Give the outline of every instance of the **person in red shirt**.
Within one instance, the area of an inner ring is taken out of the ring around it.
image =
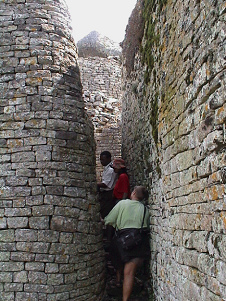
[[[125,165],[125,161],[124,160],[120,158],[116,158],[113,162],[113,166],[114,172],[118,174],[118,179],[116,182],[113,192],[113,197],[116,203],[121,200],[130,198],[130,188],[129,179]]]

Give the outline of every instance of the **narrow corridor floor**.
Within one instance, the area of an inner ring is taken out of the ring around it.
[[[118,287],[115,284],[115,270],[111,263],[109,255],[110,254],[106,251],[105,250],[107,278],[106,281],[106,295],[103,301],[122,301],[122,286]],[[137,273],[135,280],[133,291],[131,296],[130,301],[147,301],[149,300],[148,296],[147,281],[147,275],[145,275],[145,270],[147,270],[144,265]]]

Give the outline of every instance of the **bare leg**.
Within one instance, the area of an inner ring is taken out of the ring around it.
[[[136,271],[138,267],[142,264],[143,260],[138,258],[135,258],[134,260],[125,264],[124,271],[123,291],[123,301],[128,301],[130,296],[132,292],[134,281]]]

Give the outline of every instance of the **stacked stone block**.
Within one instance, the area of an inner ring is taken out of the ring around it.
[[[100,163],[100,153],[106,150],[110,151],[112,155],[112,158],[121,156],[121,97],[122,93],[121,86],[121,62],[120,57],[110,56],[106,58],[95,56],[91,56],[86,58],[82,57],[78,59],[83,88],[83,95],[85,103],[85,108],[89,117],[90,117],[94,126],[94,135],[96,143],[96,170],[97,180],[101,182],[101,176],[103,169],[102,165]]]
[[[0,58],[0,184],[0,301],[14,300],[19,301],[31,300],[35,301],[72,300],[83,301],[100,300],[103,292],[104,274],[101,228],[99,221],[99,210],[95,198],[96,179],[95,174],[95,144],[93,136],[93,128],[85,113],[76,50],[71,34],[70,22],[66,5],[63,0],[6,0],[0,2]]]
[[[96,56],[94,57],[89,57],[85,58],[81,57],[78,59],[82,80],[83,87],[84,91],[88,91],[94,93],[101,91],[106,97],[111,97],[117,99],[121,99],[121,61],[119,56],[110,56],[106,58]]]
[[[123,58],[124,65],[123,72],[123,109],[122,116],[123,130],[122,134],[123,148],[123,155],[130,167],[133,184],[146,184],[150,192],[151,256],[150,269],[154,300],[187,300],[210,300],[221,301],[226,299],[226,212],[225,171],[226,161],[225,146],[226,142],[225,129],[226,116],[225,87],[225,21],[226,6],[224,1],[154,1],[153,10],[151,15],[153,24],[152,41],[149,51],[154,64],[144,65],[142,63],[146,41],[150,36],[143,37],[141,52],[137,51],[134,61],[133,70],[129,73],[126,63],[126,57]],[[127,35],[134,35],[133,23],[128,25]],[[149,68],[149,77],[147,78],[147,68]]]
[[[96,157],[97,167],[96,169],[97,179],[101,180],[101,176],[103,171],[103,166],[100,166],[100,155],[103,151],[107,150],[111,152],[112,157],[112,161],[113,159],[121,156],[121,129],[116,127],[115,128],[111,127],[109,128],[104,128],[99,131],[96,131],[95,137],[96,141],[96,144],[99,146],[96,151]]]

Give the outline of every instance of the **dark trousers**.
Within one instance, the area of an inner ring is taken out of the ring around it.
[[[100,213],[102,218],[104,219],[112,209],[115,205],[115,201],[113,201],[113,190],[109,190],[111,191],[102,191],[99,193],[100,209]],[[110,242],[114,234],[114,230],[115,231],[113,227],[109,225],[107,225],[106,228],[106,238],[108,242]]]
[[[104,219],[112,209],[115,205],[115,201],[113,201],[113,190],[109,190],[111,191],[103,191],[99,192],[100,211],[101,217]]]

